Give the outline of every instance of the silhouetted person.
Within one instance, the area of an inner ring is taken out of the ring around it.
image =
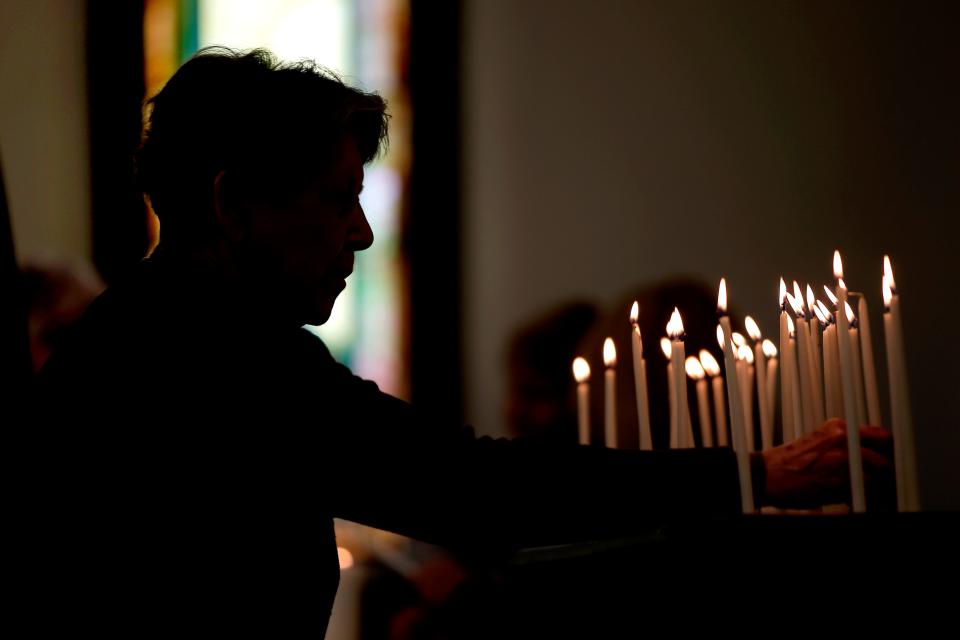
[[[339,574],[332,519],[336,516],[457,548],[491,550],[625,534],[671,517],[738,514],[740,503],[735,457],[729,449],[641,452],[475,438],[466,428],[425,423],[411,407],[350,374],[302,324],[323,324],[353,267],[355,253],[370,246],[374,238],[358,200],[366,164],[386,141],[387,121],[383,99],[348,87],[312,64],[280,65],[262,50],[244,55],[220,49],[204,51],[183,65],[154,99],[138,161],[139,178],[162,224],[159,249],[125,280],[113,286],[93,303],[67,344],[52,356],[39,379],[38,410],[45,414],[19,484],[33,509],[22,520],[35,546],[36,582],[24,588],[44,603],[36,619],[127,636],[155,627],[187,634],[267,633],[279,637],[304,629],[323,635],[336,590]],[[840,454],[845,443],[837,425],[814,436],[813,462],[800,471],[782,461],[789,451],[754,459],[758,500],[770,503],[838,501],[845,496],[846,463]],[[648,489],[620,497],[596,488],[627,485]],[[864,430],[865,445],[888,444],[884,434]],[[887,459],[866,448],[867,465],[884,465]]]

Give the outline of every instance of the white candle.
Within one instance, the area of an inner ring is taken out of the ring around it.
[[[842,261],[838,250],[834,255],[834,274],[838,281],[836,293],[838,301],[838,309],[836,313],[840,368],[840,374],[843,386],[844,406],[844,413],[847,423],[849,469],[853,508],[854,513],[865,513],[865,496],[861,447],[856,402],[854,374],[848,322],[844,309],[847,305],[847,290],[842,280],[843,276]]]
[[[855,394],[858,424],[863,425],[867,425],[867,413],[863,379],[858,322],[852,309],[847,301],[844,305],[849,326],[851,356],[851,360],[855,389]]]
[[[635,301],[631,309],[630,316],[632,327],[632,345],[635,391],[637,407],[640,450],[652,450],[652,438],[650,425],[648,395],[648,388],[646,376],[646,362],[643,357],[642,340],[638,323],[639,317],[639,303]]]
[[[888,377],[890,389],[891,407],[895,454],[895,468],[898,486],[898,509],[902,511],[917,511],[921,509],[917,479],[917,470],[915,448],[915,435],[912,421],[904,345],[900,302],[889,258],[884,256],[883,296],[885,308],[884,323],[888,362]]]
[[[867,408],[867,414],[869,425],[878,426],[882,424],[877,377],[875,364],[868,304],[864,295],[860,295],[858,309],[861,345],[860,343]]]
[[[577,385],[577,405],[578,421],[579,443],[582,445],[590,445],[589,407],[589,388],[590,368],[588,363],[583,357],[576,357],[573,362],[573,372]]]
[[[686,358],[683,340],[684,330],[679,312],[676,307],[667,325],[667,333],[671,340],[671,363],[673,367],[673,374],[678,434],[678,446],[683,448],[692,447],[693,443],[688,440],[688,436],[692,433],[689,421],[689,409],[685,371],[685,362]]]
[[[799,374],[796,366],[798,354],[795,327],[792,318],[788,315],[787,320],[789,336],[788,348],[788,352],[790,360],[789,371],[789,383],[791,386],[790,399],[791,397],[791,408],[795,430],[794,435],[795,439],[803,435],[802,425],[804,424],[800,387]]]
[[[802,426],[798,431],[798,435],[811,432],[816,428],[816,419],[813,390],[812,374],[810,370],[809,345],[809,329],[803,312],[802,303],[795,295],[787,295],[796,318],[796,352],[797,368],[799,376],[799,388],[801,393],[803,418]],[[794,282],[795,294],[799,292],[799,286]]]
[[[769,383],[767,379],[768,372],[767,359],[764,348],[761,332],[757,323],[752,317],[748,316],[745,319],[745,325],[749,336],[754,342],[754,358],[755,362],[757,402],[760,420],[761,436],[761,445],[763,449],[769,448],[767,433],[772,434],[773,428],[767,389]]]
[[[618,445],[616,402],[616,351],[612,338],[607,337],[603,345],[603,356],[605,367],[605,441],[607,447],[616,449]]]
[[[711,422],[709,401],[707,391],[707,384],[706,375],[703,367],[697,357],[691,356],[686,359],[685,367],[687,375],[690,379],[695,381],[695,386],[697,395],[698,413],[701,435],[701,444],[705,447],[713,447],[712,426]]]
[[[749,346],[745,344],[738,348],[738,356],[740,368],[738,372],[743,399],[744,411],[744,422],[748,451],[756,451],[755,443],[754,400],[754,390],[755,372],[753,364],[753,354]]]
[[[767,360],[766,387],[766,401],[769,420],[767,428],[762,434],[762,444],[764,449],[768,449],[774,447],[774,437],[776,406],[776,397],[778,366],[777,349],[771,340],[765,339],[762,344],[762,348]]]
[[[784,443],[790,442],[795,439],[795,431],[793,405],[793,382],[791,373],[794,369],[792,362],[790,344],[789,317],[786,298],[786,285],[781,277],[779,300],[781,312],[780,317],[780,350],[782,362],[781,371],[781,405]]]
[[[832,379],[833,383],[834,411],[830,413],[829,417],[842,418],[844,410],[843,387],[842,378],[840,374],[839,341],[836,320],[836,312],[838,300],[832,291],[825,284],[824,289],[828,297],[835,312],[830,314],[825,304],[823,310],[828,312],[828,316],[831,322],[831,342],[829,346],[829,350],[833,368]]]
[[[806,289],[807,297],[807,310],[810,316],[808,324],[809,339],[808,344],[808,357],[810,362],[811,380],[813,399],[814,428],[822,425],[826,420],[822,375],[822,366],[819,355],[821,342],[820,323],[816,316],[817,312],[815,297],[811,288],[808,284]]]
[[[738,466],[741,493],[742,509],[744,513],[751,513],[755,511],[751,471],[747,447],[742,404],[740,400],[739,381],[736,374],[735,361],[729,316],[727,314],[727,295],[725,279],[721,279],[718,296],[718,310],[724,341],[724,357],[727,376],[727,385],[728,403],[731,413],[732,430]]]
[[[716,425],[716,441],[718,446],[723,447],[728,446],[726,405],[724,395],[723,377],[720,370],[719,364],[709,351],[701,350],[699,354],[701,364],[711,380],[711,387]]]
[[[674,449],[679,448],[679,433],[678,418],[676,410],[676,388],[673,364],[671,360],[672,356],[672,346],[669,338],[662,337],[660,341],[661,350],[668,361],[667,369],[668,391],[668,400],[670,416],[669,448]]]

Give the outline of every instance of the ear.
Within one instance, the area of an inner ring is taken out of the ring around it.
[[[225,171],[221,170],[214,179],[213,194],[213,206],[218,225],[228,239],[233,240],[240,240],[244,234],[244,228],[240,222],[240,218],[236,203],[228,194],[228,189],[224,181]]]

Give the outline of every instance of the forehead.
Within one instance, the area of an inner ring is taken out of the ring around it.
[[[357,144],[348,136],[344,136],[334,146],[326,162],[322,163],[319,170],[318,181],[321,187],[342,188],[350,184],[361,185],[363,178],[363,162]]]

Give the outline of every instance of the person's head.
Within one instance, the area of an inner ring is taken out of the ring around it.
[[[138,179],[161,222],[161,249],[173,254],[204,252],[228,256],[257,290],[268,291],[281,305],[277,312],[304,325],[324,323],[353,266],[354,252],[368,248],[374,239],[358,200],[363,180],[363,165],[372,160],[387,141],[386,103],[379,96],[350,88],[333,74],[310,62],[280,64],[265,49],[244,53],[222,48],[209,48],[187,61],[149,102],[150,111],[137,161]]]

